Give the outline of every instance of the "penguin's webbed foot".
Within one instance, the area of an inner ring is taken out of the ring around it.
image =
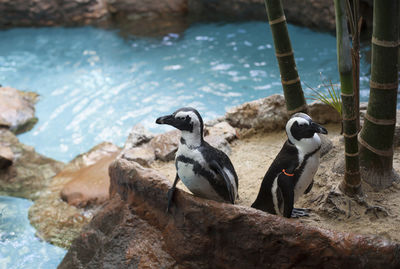
[[[310,215],[308,214],[312,211],[310,209],[302,208],[293,208],[291,215],[291,219],[292,218],[308,217]]]
[[[166,213],[169,213],[169,210],[172,204],[173,197],[175,189],[175,187],[173,187],[169,189],[167,195],[168,202],[167,205]]]

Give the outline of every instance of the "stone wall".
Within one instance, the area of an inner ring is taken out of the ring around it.
[[[222,21],[256,20],[267,21],[264,0],[165,0],[156,2],[148,0],[30,0],[0,0],[0,27],[30,26],[74,25],[97,24],[108,26],[115,23],[137,29],[136,32],[140,32],[139,28],[145,31],[148,26],[155,31],[159,28],[167,28],[172,26],[172,30],[183,30],[193,21],[215,20]],[[325,31],[334,31],[335,25],[333,0],[282,0],[288,21],[297,24]],[[361,0],[361,12],[367,26],[371,27],[372,11],[372,3],[368,0]]]

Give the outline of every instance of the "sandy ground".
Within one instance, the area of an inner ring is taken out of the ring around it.
[[[338,190],[338,186],[344,176],[331,171],[344,157],[343,144],[341,140],[339,125],[325,125],[329,132],[328,137],[333,141],[334,147],[329,153],[322,157],[319,169],[314,179],[314,186],[310,193],[303,195],[295,205],[295,207],[308,208],[312,210],[310,216],[292,220],[327,229],[361,234],[378,235],[394,241],[400,241],[400,183],[395,182],[390,188],[379,192],[374,192],[367,184],[363,184],[364,200],[368,205],[356,201],[345,196]],[[287,138],[283,131],[270,133],[256,133],[241,135],[240,139],[233,141],[231,145],[232,151],[230,157],[239,178],[239,194],[240,198],[237,203],[246,206],[250,206],[257,196],[261,182],[266,171]],[[175,175],[175,169],[173,161],[167,163],[158,161],[151,166],[164,174],[173,182]],[[394,166],[396,171],[400,171],[400,152],[395,151]],[[177,187],[188,191],[184,185],[180,182]]]

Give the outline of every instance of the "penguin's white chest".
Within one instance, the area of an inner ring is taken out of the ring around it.
[[[207,179],[201,175],[196,171],[194,163],[190,163],[181,161],[177,161],[177,172],[179,177],[183,183],[194,195],[213,200],[220,201],[222,200],[212,187]],[[196,150],[182,150],[181,147],[178,150],[176,157],[183,153],[184,156],[192,160],[202,167],[208,167],[200,152]]]
[[[303,172],[300,176],[294,190],[294,202],[296,202],[300,196],[304,193],[307,188],[311,183],[316,172],[317,172],[319,165],[320,154],[319,151],[318,151],[306,160],[306,163],[304,167]]]

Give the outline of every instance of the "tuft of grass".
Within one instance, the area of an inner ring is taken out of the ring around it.
[[[340,89],[337,85],[333,84],[330,80],[328,85],[325,81],[322,85],[322,87],[326,88],[328,93],[323,92],[316,89],[315,89],[306,83],[302,82],[314,93],[310,93],[311,98],[308,98],[308,99],[321,101],[322,102],[332,107],[341,115],[342,115],[342,102],[341,98]],[[336,90],[335,88],[336,85]]]

